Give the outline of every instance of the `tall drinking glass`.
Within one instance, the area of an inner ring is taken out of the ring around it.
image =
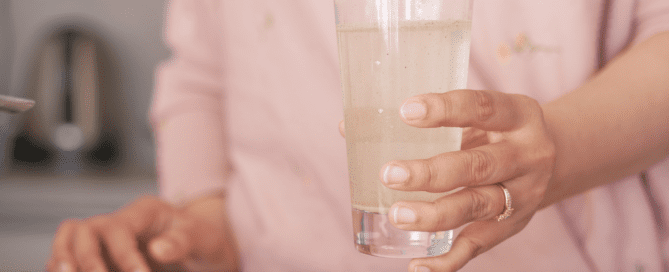
[[[392,160],[424,159],[443,153],[461,149],[462,128],[414,128],[402,123],[398,110],[404,100],[415,95],[427,93],[441,93],[466,87],[469,58],[472,0],[334,0],[335,8],[344,106],[348,162],[352,204],[354,240],[357,249],[364,253],[377,256],[407,258],[435,256],[447,252],[452,245],[453,230],[434,232],[406,231],[398,229],[389,222],[387,215],[392,204],[399,200],[433,201],[449,193],[403,192],[386,188],[379,180],[379,171],[384,164]]]

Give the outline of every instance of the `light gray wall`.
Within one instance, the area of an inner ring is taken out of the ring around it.
[[[10,0],[0,0],[0,94],[7,94],[9,91],[9,81],[13,47],[13,29],[11,25],[10,14]]]
[[[121,69],[122,87],[120,91],[129,114],[130,123],[126,124],[129,132],[130,144],[127,149],[131,164],[146,169],[153,169],[154,157],[151,132],[147,117],[152,95],[154,69],[158,63],[168,57],[169,53],[162,42],[162,29],[164,17],[165,0],[116,0],[112,1],[90,0],[0,0],[0,27],[3,23],[3,14],[2,3],[9,2],[14,39],[14,53],[10,94],[21,96],[25,91],[27,74],[29,73],[29,65],[38,44],[51,31],[55,30],[54,22],[66,22],[67,18],[74,17],[92,22],[95,30],[101,31],[102,38],[110,42],[111,47],[118,55],[118,64]]]
[[[10,81],[15,43],[14,30],[11,18],[11,0],[0,0],[0,94],[9,94],[10,92],[11,81]],[[11,115],[4,113],[0,113],[0,173],[4,172],[5,160],[5,156],[2,155],[5,148],[8,137],[11,132]]]

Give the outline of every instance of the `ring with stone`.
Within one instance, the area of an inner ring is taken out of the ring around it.
[[[512,213],[514,209],[512,207],[512,199],[511,195],[509,191],[503,184],[499,183],[495,185],[497,185],[502,189],[505,197],[504,211],[499,215],[497,217],[497,221],[501,221],[507,219]]]

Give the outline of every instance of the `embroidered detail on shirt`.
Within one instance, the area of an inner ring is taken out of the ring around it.
[[[274,16],[271,12],[267,12],[259,24],[259,28],[258,26],[260,40],[263,42],[266,42],[268,38],[268,34],[271,33],[275,25],[276,21]]]
[[[557,52],[560,50],[556,47],[553,47],[534,44],[529,38],[526,34],[521,32],[515,37],[513,50],[507,43],[503,42],[500,43],[497,49],[497,55],[498,61],[502,64],[507,64],[510,60],[513,54],[519,54],[525,52],[533,53],[538,51],[545,52]]]
[[[533,51],[554,52],[560,51],[557,49],[559,48],[540,45],[536,45],[530,41],[526,34],[521,32],[516,36],[515,41],[515,46],[514,48],[515,52],[520,53],[526,51],[535,52]]]
[[[294,165],[293,168],[294,173],[301,177],[303,184],[307,187],[311,185],[312,181],[310,177],[305,173],[304,173],[298,165]]]
[[[267,29],[271,28],[274,24],[274,17],[271,13],[267,13],[269,14],[266,14],[264,24],[265,28]]]
[[[503,64],[507,64],[510,60],[511,56],[511,50],[508,44],[507,44],[503,42],[498,46],[497,53],[498,61]]]

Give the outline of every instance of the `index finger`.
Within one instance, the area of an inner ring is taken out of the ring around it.
[[[52,246],[52,255],[47,264],[48,271],[53,271],[74,272],[76,269],[74,257],[72,251],[72,239],[79,223],[79,221],[70,219],[63,222],[59,228],[54,238]]]
[[[462,89],[439,94],[434,93],[415,96],[406,100],[400,108],[400,114],[403,121],[409,125],[422,128],[437,127],[474,127],[488,131],[510,131],[521,126],[526,120],[523,107],[521,102],[522,96],[492,91],[474,90],[466,90]]]
[[[172,207],[162,201],[156,197],[148,196],[131,204],[118,212],[117,217],[123,219],[123,220],[134,234],[138,236],[151,236],[159,234],[167,228],[172,216]]]

